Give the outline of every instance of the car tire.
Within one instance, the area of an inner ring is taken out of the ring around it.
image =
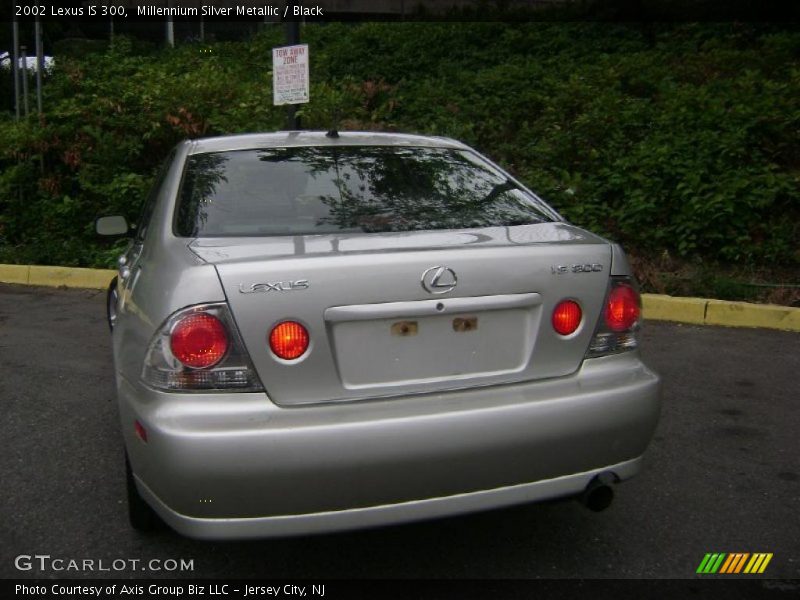
[[[126,484],[127,492],[128,514],[130,524],[133,529],[142,532],[151,532],[160,530],[164,528],[164,523],[156,513],[142,497],[139,493],[134,480],[130,463],[126,453],[125,460]]]
[[[118,278],[116,275],[110,282],[107,292],[107,301],[106,305],[107,311],[107,320],[110,330],[113,331],[116,320],[117,314],[118,288]]]

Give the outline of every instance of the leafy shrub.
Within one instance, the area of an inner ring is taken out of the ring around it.
[[[341,23],[306,25],[302,35],[311,48],[312,102],[300,108],[304,127],[399,130],[457,137],[485,152],[519,176],[574,223],[614,237],[640,256],[656,256],[664,251],[686,259],[728,263],[797,265],[800,261],[798,169],[800,165],[800,32],[749,24],[615,25],[591,23],[475,23]],[[123,213],[133,220],[158,163],[172,145],[187,137],[284,128],[286,108],[271,106],[271,48],[282,43],[282,29],[269,27],[249,41],[184,46],[153,52],[121,37],[99,53],[75,50],[60,56],[45,89],[46,116],[17,123],[0,117],[0,261],[100,266],[111,264],[115,250],[93,237],[92,222],[98,214]]]

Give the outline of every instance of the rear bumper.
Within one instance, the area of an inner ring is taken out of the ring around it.
[[[309,514],[242,518],[199,518],[179,514],[169,507],[137,478],[137,486],[142,496],[173,529],[187,536],[199,539],[247,539],[311,534],[358,529],[389,524],[397,524],[481,511],[560,497],[576,495],[583,491],[594,477],[602,473],[612,473],[622,481],[638,473],[642,459],[638,458],[588,472],[501,488],[386,505]]]
[[[366,527],[450,515],[580,493],[596,474],[611,471],[621,480],[635,474],[658,421],[660,379],[643,365],[634,353],[586,361],[575,375],[550,380],[387,399],[279,409],[262,394],[163,394],[120,380],[120,411],[127,449],[141,494],[175,530],[192,537],[221,539],[276,536]],[[149,432],[146,445],[133,435],[133,423],[137,418]]]

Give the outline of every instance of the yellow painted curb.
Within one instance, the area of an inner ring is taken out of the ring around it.
[[[30,267],[26,265],[8,265],[2,264],[0,267],[0,282],[19,284],[27,284],[29,279],[29,273]]]
[[[97,289],[106,289],[117,271],[79,268],[32,266],[30,268],[29,285],[56,286]]]
[[[776,305],[762,305],[739,302],[733,302],[718,300],[709,300],[706,315],[706,323],[714,325],[750,327],[762,327],[795,331],[800,331],[800,308],[795,308]]]
[[[703,325],[717,325],[735,327],[755,327],[795,331],[800,331],[800,308],[772,305],[765,305],[687,297],[677,297],[655,294],[642,294],[644,318],[648,320],[662,320]],[[54,287],[63,286],[76,288],[105,289],[117,272],[112,270],[46,266],[6,265],[0,264],[0,282]]]
[[[766,304],[758,304],[686,297],[676,297],[654,294],[642,294],[643,315],[646,320],[663,320],[705,325],[715,325],[733,327],[752,327],[794,331],[800,331],[800,308]]]
[[[705,324],[706,306],[709,301],[701,298],[682,297],[654,294],[642,294],[643,310],[644,319],[675,321],[694,324]]]
[[[0,282],[55,287],[62,286],[75,288],[106,289],[117,271],[112,270],[43,266],[13,265],[0,265]]]

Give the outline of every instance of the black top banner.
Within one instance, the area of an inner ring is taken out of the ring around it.
[[[5,0],[1,17],[21,20],[57,20],[144,21],[161,22],[165,20],[248,21],[259,22],[282,21],[353,21],[376,20],[469,21],[625,21],[631,22],[730,21],[799,21],[800,17],[800,3],[781,0],[223,0]]]

